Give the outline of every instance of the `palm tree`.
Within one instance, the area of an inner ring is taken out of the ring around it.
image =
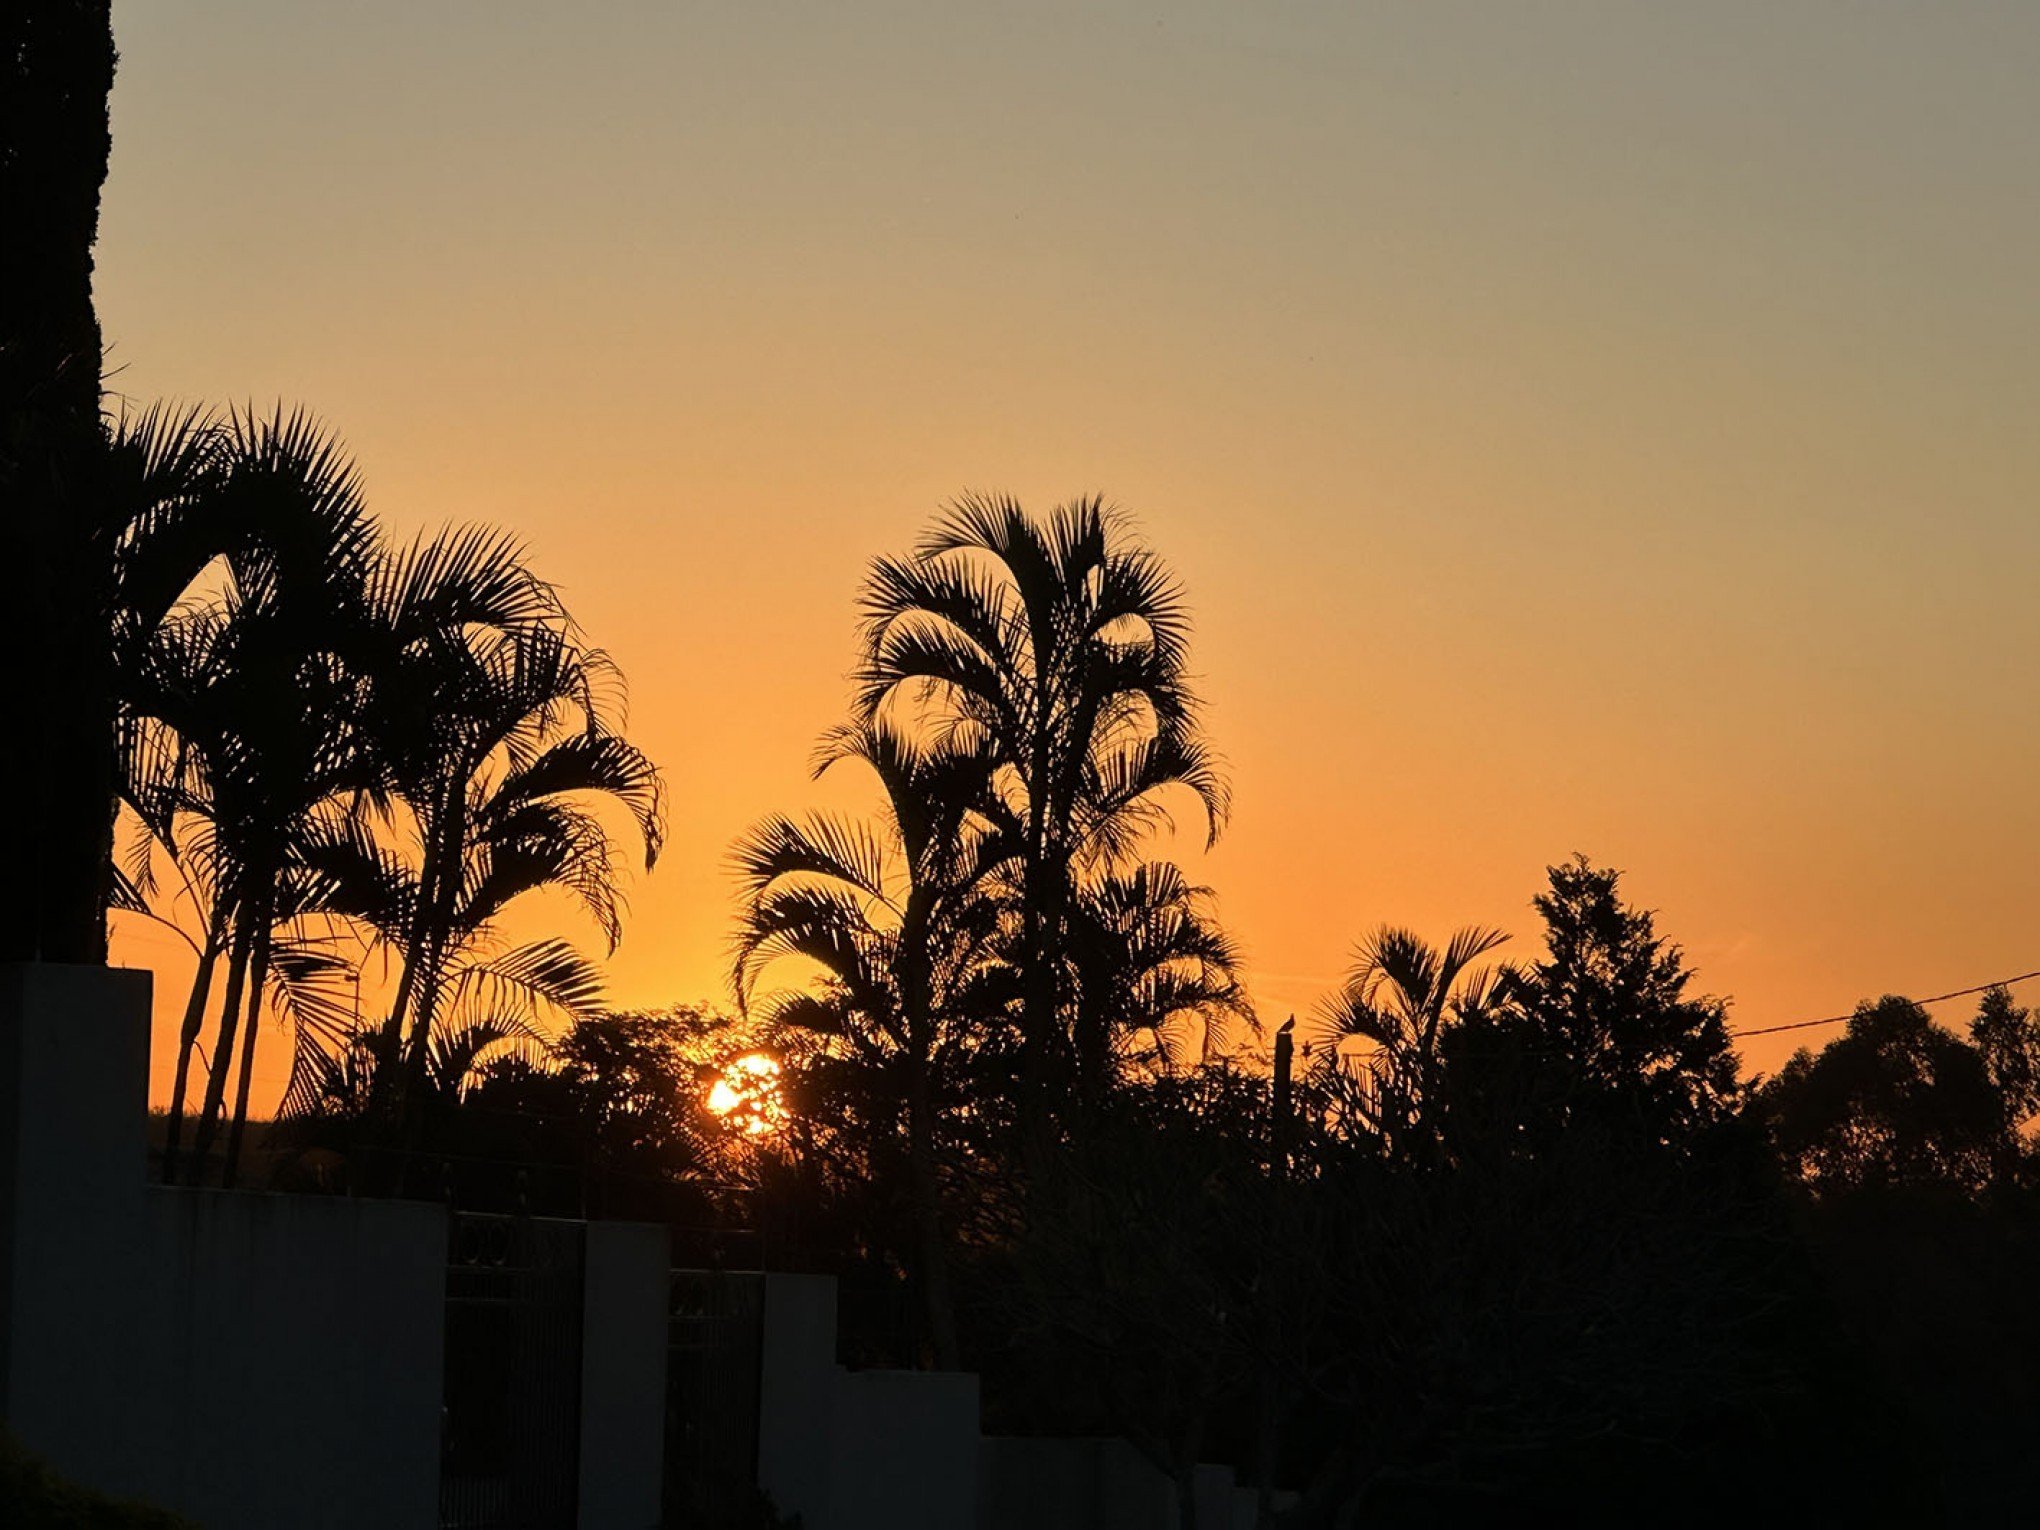
[[[1203,1066],[1223,1049],[1230,1029],[1255,1023],[1239,980],[1240,953],[1216,920],[1209,888],[1193,885],[1172,862],[1150,862],[1126,872],[1108,873],[1080,886],[1072,907],[1067,951],[1077,1054],[1084,1075],[1098,1077],[1124,1061],[1170,1074]]]
[[[299,842],[328,798],[365,785],[367,764],[358,718],[362,679],[345,642],[359,604],[373,536],[354,471],[335,441],[305,415],[279,413],[268,419],[234,413],[207,431],[206,463],[178,518],[161,517],[122,565],[124,594],[155,584],[156,595],[124,603],[115,630],[123,706],[128,800],[174,853],[180,817],[204,826],[194,845],[211,895],[199,965],[180,1043],[165,1167],[174,1180],[189,1063],[218,955],[228,955],[227,982],[195,1145],[202,1159],[221,1122],[238,1033],[240,1080],[230,1129],[227,1178],[231,1182],[245,1118],[257,1033],[280,926],[288,925],[281,967],[300,1006],[321,1003],[309,984],[340,969],[333,959],[317,960],[300,922],[320,914],[318,882],[297,865]],[[246,527],[217,562],[216,589],[150,625],[151,609],[207,544],[199,528]],[[164,548],[188,538],[188,558],[164,557]]]
[[[1051,1067],[1066,1050],[1064,948],[1070,904],[1083,874],[1124,863],[1164,813],[1169,789],[1187,788],[1215,840],[1228,805],[1225,784],[1198,730],[1196,705],[1185,670],[1189,618],[1175,579],[1150,550],[1127,541],[1115,517],[1096,499],[1076,501],[1036,520],[1012,500],[969,497],[951,506],[910,557],[878,559],[868,577],[858,713],[865,720],[896,714],[935,750],[959,750],[985,759],[1012,835],[1020,895],[1025,1107],[1042,1124]]]
[[[1505,964],[1475,966],[1476,961],[1509,939],[1504,933],[1479,926],[1456,930],[1442,953],[1408,929],[1383,925],[1356,945],[1354,964],[1343,987],[1320,1007],[1315,1034],[1308,1047],[1315,1054],[1311,1069],[1321,1084],[1336,1088],[1357,1083],[1362,1091],[1360,1107],[1383,1138],[1397,1149],[1421,1145],[1434,1135],[1436,1125],[1424,1118],[1424,1105],[1435,1093],[1443,1029],[1486,1004],[1510,969]],[[1366,1043],[1367,1055],[1356,1056],[1344,1046],[1350,1039]]]
[[[563,885],[593,911],[614,947],[621,913],[607,833],[584,799],[599,794],[625,802],[655,858],[662,831],[657,770],[614,730],[622,689],[604,655],[578,645],[554,591],[530,573],[514,541],[484,528],[450,531],[391,554],[374,535],[352,466],[332,438],[301,412],[271,416],[154,410],[114,422],[103,473],[126,508],[114,563],[112,645],[119,684],[124,798],[200,908],[197,970],[180,1034],[165,1174],[175,1178],[191,1063],[222,957],[226,974],[197,1136],[201,1158],[226,1119],[229,1182],[240,1149],[260,1020],[269,1003],[297,1034],[291,1095],[300,1102],[320,1075],[313,1063],[358,1051],[358,974],[341,937],[364,927],[399,951],[403,968],[383,1050],[403,1064],[378,1075],[383,1098],[401,1099],[404,1076],[434,1073],[436,1055],[483,1026],[530,1038],[533,1006],[583,1010],[600,990],[595,970],[564,940],[499,950],[493,922],[507,902],[536,886]],[[148,910],[154,868],[147,840],[113,880],[123,906]],[[230,1117],[226,1091],[239,1064]]]
[[[937,1081],[954,1055],[1001,1015],[1008,974],[1000,936],[1008,915],[990,879],[1004,858],[997,842],[986,757],[968,747],[926,750],[884,718],[869,718],[831,735],[821,767],[854,758],[875,773],[887,797],[878,831],[830,814],[768,818],[748,833],[733,852],[745,899],[733,980],[741,1008],[750,1013],[763,972],[785,957],[805,959],[827,979],[826,995],[782,994],[770,1005],[774,1021],[814,1029],[844,1044],[873,1075],[901,1074],[917,1264],[930,1339],[938,1368],[955,1369],[959,1362],[942,1232]]]
[[[527,571],[516,543],[487,530],[461,529],[423,540],[377,567],[368,583],[366,727],[376,742],[378,778],[346,815],[329,815],[306,848],[307,860],[332,882],[334,906],[369,927],[401,960],[382,1056],[401,1064],[377,1077],[385,1103],[401,1114],[405,1092],[423,1085],[434,1043],[477,1022],[534,1030],[547,1013],[585,1014],[601,992],[600,973],[568,941],[553,938],[504,949],[497,923],[506,906],[530,890],[562,887],[593,916],[613,950],[621,934],[622,903],[611,835],[589,799],[622,804],[642,840],[648,870],[663,841],[662,788],[656,766],[617,732],[622,682],[604,653],[579,646],[554,593]]]

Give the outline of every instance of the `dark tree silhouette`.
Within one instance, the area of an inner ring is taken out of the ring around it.
[[[1810,1282],[1796,1274],[1787,1221],[1768,1197],[1761,1164],[1642,1148],[1627,1122],[1586,1115],[1529,1152],[1466,1153],[1448,1165],[1426,1165],[1331,1147],[1292,1189],[1316,1214],[1289,1218],[1305,1268],[1290,1278],[1314,1286],[1318,1321],[1284,1365],[1299,1377],[1286,1454],[1304,1499],[1283,1526],[1561,1524],[1714,1524],[1757,1501],[1793,1523],[1827,1504],[1859,1509],[1885,1474],[1843,1397],[1829,1424],[1828,1356],[1810,1336]]]
[[[157,861],[166,858],[198,910],[197,971],[181,1029],[164,1166],[176,1178],[192,1060],[222,957],[227,968],[196,1137],[201,1160],[224,1124],[231,1184],[247,1117],[257,1035],[268,1006],[291,1027],[296,1049],[282,1113],[399,1124],[405,1094],[455,1100],[504,1047],[544,1048],[544,1019],[587,1012],[601,989],[597,969],[566,941],[550,937],[505,950],[495,931],[502,909],[528,891],[559,886],[591,912],[614,947],[623,913],[612,841],[596,804],[619,804],[655,858],[664,828],[658,771],[616,731],[622,684],[604,655],[579,643],[569,616],[511,539],[485,528],[454,529],[390,552],[363,507],[353,467],[330,436],[303,414],[207,416],[156,411],[115,424],[108,454],[132,512],[117,551],[113,641],[122,710],[123,797],[144,832],[116,871],[120,904],[167,922]],[[385,940],[401,960],[395,1002],[380,1025],[360,1016],[357,949]]]
[[[17,839],[0,872],[0,959],[98,963],[105,959],[105,910],[110,894],[115,751],[110,625],[116,520],[104,496],[100,402],[101,337],[92,299],[93,248],[110,147],[108,101],[116,61],[108,0],[45,0],[6,7],[0,23],[0,298],[0,563],[9,573],[20,690],[9,699],[13,721],[0,739],[0,790],[14,813]]]
[[[1484,1008],[1510,970],[1504,965],[1474,965],[1508,939],[1502,932],[1475,926],[1456,931],[1442,953],[1410,930],[1385,925],[1358,943],[1346,984],[1320,1007],[1308,1041],[1310,1073],[1336,1106],[1353,1105],[1393,1152],[1421,1154],[1437,1136],[1435,1093],[1446,1030]]]
[[[333,798],[374,784],[360,711],[366,681],[349,649],[375,541],[351,465],[333,439],[302,413],[267,418],[231,415],[214,435],[212,458],[193,497],[215,523],[261,527],[221,559],[216,593],[168,614],[144,643],[140,632],[120,643],[127,797],[166,847],[181,853],[211,897],[199,966],[180,1039],[164,1161],[166,1178],[175,1179],[188,1071],[217,956],[228,956],[226,985],[194,1147],[202,1161],[223,1119],[228,1123],[226,1182],[232,1184],[245,1122],[260,1019],[272,979],[291,1014],[330,1018],[348,990],[351,969],[306,923],[324,912],[325,881],[303,862],[304,844]],[[229,1116],[226,1093],[239,1035],[238,1082]],[[159,562],[145,545],[131,563]]]
[[[1240,980],[1241,957],[1237,946],[1218,922],[1211,889],[1193,884],[1173,862],[1149,862],[1124,871],[1109,872],[1081,883],[1071,904],[1065,945],[1071,1020],[1079,1055],[1111,1059],[1118,1067],[1177,1074],[1196,1071],[1224,1055],[1256,1022]]]
[[[857,760],[874,772],[886,796],[878,831],[832,815],[769,818],[746,835],[733,852],[745,900],[734,981],[741,1006],[753,1009],[761,974],[784,957],[807,961],[829,980],[825,993],[782,995],[758,1007],[777,1023],[802,1026],[840,1048],[842,1061],[899,1081],[894,1093],[904,1121],[915,1234],[913,1260],[937,1366],[952,1370],[960,1363],[942,1230],[942,1138],[956,1103],[938,1081],[989,1027],[1001,1024],[1009,984],[1001,934],[1007,914],[992,880],[1003,858],[991,819],[987,760],[956,748],[930,752],[882,718],[871,718],[831,735],[823,761]]]
[[[1227,789],[1197,726],[1197,708],[1186,671],[1188,613],[1175,580],[1152,551],[1131,542],[1102,502],[1082,499],[1035,519],[1012,500],[969,497],[954,504],[908,558],[882,558],[873,565],[864,594],[866,650],[858,709],[866,718],[896,708],[940,745],[982,752],[1015,837],[1022,927],[1018,949],[1023,981],[1024,1108],[1040,1123],[1055,1072],[1094,1098],[1113,1081],[1108,1037],[1096,1033],[1081,1054],[1068,1026],[1065,949],[1071,905],[1082,874],[1125,861],[1162,812],[1169,789],[1186,788],[1215,838],[1226,810]]]
[[[2015,1132],[2040,1111],[2040,1018],[2029,1008],[2015,1004],[2008,989],[2001,985],[1986,990],[1971,1025],[1971,1041],[1983,1058],[1992,1081],[1999,1094],[2008,1127]]]
[[[1460,1097],[1512,1095],[1534,1142],[1591,1116],[1620,1127],[1642,1142],[1683,1145],[1730,1118],[1739,1107],[1738,1060],[1726,1026],[1726,1005],[1714,998],[1689,996],[1690,973],[1680,948],[1657,935],[1653,914],[1624,904],[1619,894],[1619,873],[1579,858],[1548,869],[1549,890],[1532,901],[1544,922],[1547,954],[1536,966],[1508,974],[1480,1015],[1459,1028],[1451,1043],[1461,1075]]]
[[[303,854],[332,883],[331,904],[395,949],[402,966],[380,1040],[348,1050],[356,1066],[380,1064],[374,1092],[400,1118],[405,1096],[423,1087],[436,1048],[458,1050],[519,1036],[541,1045],[540,1016],[590,1013],[601,991],[600,973],[570,942],[550,936],[505,949],[499,935],[499,916],[520,895],[549,886],[565,890],[596,921],[612,950],[620,938],[622,909],[614,840],[594,808],[605,801],[625,810],[652,866],[664,837],[662,786],[657,768],[620,733],[622,680],[605,654],[581,644],[551,588],[531,574],[515,541],[487,528],[456,528],[378,560],[367,583],[360,651],[369,678],[363,725],[372,742],[379,780],[342,818],[328,817]],[[328,1058],[301,1052],[286,1107],[296,1110],[325,1091]]]
[[[1120,1433],[1175,1482],[1179,1525],[1195,1528],[1195,1469],[1250,1399],[1268,1329],[1262,1321],[1273,1266],[1288,1258],[1267,1191],[1266,1124],[1259,1081],[1216,1067],[1188,1077],[1165,1077],[1121,1090],[1084,1115],[1073,1136],[1073,1149],[1034,1176],[1027,1226],[1016,1242],[1011,1280],[996,1305],[1014,1370],[1062,1428]]]
[[[704,1103],[735,1033],[731,1022],[694,1006],[661,1011],[602,1013],[577,1021],[553,1044],[543,1061],[510,1054],[488,1064],[466,1092],[466,1106],[483,1116],[522,1117],[548,1156],[572,1155],[590,1172],[647,1181],[685,1179],[713,1163],[713,1128]]]
[[[1845,1033],[1816,1054],[1802,1049],[1758,1094],[1757,1107],[1785,1164],[1810,1186],[1820,1190],[1936,1186],[1980,1189],[2002,1160],[2010,1133],[2003,1100],[1981,1051],[1933,1024],[1922,1007],[1896,995],[1859,1006]]]

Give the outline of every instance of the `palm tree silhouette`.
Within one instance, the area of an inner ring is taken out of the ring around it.
[[[1405,927],[1381,926],[1356,945],[1353,966],[1343,987],[1319,1008],[1310,1047],[1313,1073],[1321,1084],[1335,1088],[1357,1083],[1362,1091],[1361,1108],[1384,1139],[1397,1149],[1419,1145],[1432,1135],[1436,1125],[1423,1116],[1424,1105],[1435,1093],[1442,1033],[1447,1026],[1486,1003],[1510,970],[1506,964],[1473,965],[1509,938],[1501,932],[1480,926],[1456,930],[1442,952]],[[1352,1039],[1368,1044],[1360,1056],[1343,1045]]]
[[[987,761],[995,793],[1016,832],[1012,850],[1019,872],[1025,1110],[1043,1123],[1050,1071],[1066,1045],[1064,947],[1071,902],[1082,874],[1124,864],[1165,810],[1168,788],[1187,788],[1215,840],[1228,806],[1225,783],[1198,731],[1196,703],[1185,670],[1189,617],[1176,581],[1152,552],[1129,541],[1098,499],[1076,500],[1037,520],[1012,499],[968,497],[949,507],[910,557],[876,560],[863,595],[865,653],[859,676],[858,716],[896,716],[935,750],[961,750]],[[1103,1076],[1078,1077],[1085,1089],[1103,1088]]]
[[[621,804],[641,839],[648,870],[663,842],[662,786],[656,766],[617,731],[624,686],[607,655],[579,644],[554,592],[529,572],[515,541],[484,528],[461,528],[425,539],[380,563],[367,582],[364,648],[370,679],[364,719],[376,753],[376,780],[346,816],[327,820],[306,855],[333,883],[335,906],[373,930],[401,959],[397,985],[380,1047],[379,1098],[396,1113],[427,1074],[433,1048],[480,1022],[537,1042],[546,1014],[586,1014],[601,992],[600,972],[568,940],[550,937],[505,949],[497,925],[507,905],[536,888],[562,887],[592,915],[612,951],[621,935],[622,906],[614,842],[590,798]],[[306,1056],[289,1093],[316,1087],[320,1064]]]
[[[874,1074],[904,1073],[904,1109],[918,1270],[929,1334],[938,1367],[953,1370],[959,1362],[942,1235],[937,1078],[951,1055],[1003,1015],[1010,984],[1001,933],[1009,919],[994,878],[1005,857],[996,827],[987,754],[959,743],[943,750],[924,749],[885,718],[869,718],[835,732],[825,745],[821,769],[846,759],[861,762],[879,779],[887,801],[877,830],[832,814],[769,817],[746,834],[733,851],[744,899],[733,980],[741,1008],[754,1009],[763,972],[784,958],[800,958],[819,968],[829,984],[826,996],[784,993],[768,1001],[771,1018],[834,1037]]]
[[[1170,1074],[1200,1067],[1224,1049],[1231,1027],[1255,1023],[1239,980],[1240,952],[1216,919],[1210,889],[1192,884],[1173,862],[1148,862],[1124,872],[1110,872],[1081,885],[1072,904],[1067,950],[1076,1051],[1082,1073],[1097,1076],[1128,1062]]]
[[[538,1038],[542,1011],[584,1012],[600,992],[599,973],[569,942],[553,938],[503,950],[495,924],[506,904],[535,887],[562,886],[591,911],[614,949],[622,914],[610,835],[588,798],[622,802],[654,860],[664,832],[658,771],[616,731],[622,684],[606,656],[581,644],[554,591],[530,572],[515,541],[487,528],[455,529],[388,551],[363,507],[356,473],[333,438],[301,412],[262,417],[154,410],[116,425],[110,456],[133,508],[116,565],[114,640],[122,715],[123,797],[147,833],[115,877],[120,905],[152,911],[155,845],[166,852],[201,911],[197,972],[181,1028],[164,1171],[175,1178],[191,1067],[221,958],[227,969],[195,1146],[202,1159],[226,1119],[228,1181],[238,1158],[260,1020],[270,1002],[295,1033],[286,1115],[332,1098],[337,1066],[373,1080],[377,1101],[400,1109],[407,1080],[466,1075],[492,1046]],[[398,952],[401,972],[389,1017],[365,1043],[358,1008],[358,970],[342,940],[363,931]],[[231,1116],[225,1094],[239,1064]]]
[[[127,798],[174,855],[180,850],[178,819],[186,820],[184,846],[200,862],[211,905],[179,1048],[164,1171],[175,1179],[189,1065],[219,953],[228,956],[227,982],[195,1145],[202,1160],[220,1124],[238,1032],[240,1081],[229,1134],[227,1181],[238,1156],[259,1021],[281,925],[286,959],[276,970],[300,1011],[322,1004],[314,985],[345,967],[302,924],[319,913],[319,888],[295,859],[309,822],[331,796],[364,782],[357,704],[362,685],[344,650],[350,612],[356,607],[374,541],[354,471],[334,439],[307,416],[279,412],[267,418],[235,413],[215,422],[193,415],[139,431],[139,480],[178,485],[175,496],[158,491],[121,560],[115,637]],[[226,543],[209,597],[155,613],[211,548]]]

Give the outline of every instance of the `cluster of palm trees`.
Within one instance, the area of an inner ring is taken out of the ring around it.
[[[515,541],[487,527],[459,527],[393,546],[366,510],[356,471],[332,436],[304,414],[152,410],[112,422],[108,450],[126,497],[115,555],[114,643],[121,799],[129,827],[114,873],[113,906],[159,919],[186,934],[198,959],[179,1034],[165,1157],[166,1179],[178,1177],[197,1060],[205,1078],[191,1149],[202,1165],[225,1129],[225,1182],[235,1177],[263,1020],[283,1021],[294,1049],[283,1114],[338,1113],[400,1133],[428,1090],[456,1088],[488,1052],[541,1037],[549,1021],[586,1012],[601,992],[598,969],[565,939],[508,944],[500,917],[524,893],[561,887],[587,909],[613,948],[619,932],[618,847],[600,804],[622,809],[651,863],[663,835],[659,774],[619,732],[622,680],[603,653],[585,644],[554,590],[529,569]],[[395,973],[385,1002],[362,1009],[364,965]]]
[[[1190,809],[1209,841],[1227,812],[1226,783],[1198,727],[1198,705],[1186,672],[1188,613],[1174,577],[1100,501],[1083,499],[1036,518],[1010,499],[968,498],[953,504],[910,555],[876,560],[865,584],[858,683],[850,719],[824,739],[817,770],[852,761],[876,777],[884,801],[869,822],[826,814],[766,819],[735,850],[744,896],[734,975],[740,1003],[820,1038],[823,1050],[884,1080],[907,1140],[919,1272],[938,1365],[955,1363],[943,1272],[941,1155],[958,1118],[1010,1106],[1030,1151],[1046,1151],[1071,1115],[1141,1072],[1196,1066],[1248,1020],[1235,949],[1214,918],[1209,893],[1152,851],[1174,808]],[[1005,1101],[959,1087],[963,1075],[989,1055],[1011,1061]],[[810,986],[766,994],[764,976],[790,958],[805,962]]]

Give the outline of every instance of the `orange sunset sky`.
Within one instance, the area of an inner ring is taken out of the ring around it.
[[[306,403],[346,437],[392,530],[480,517],[514,528],[631,679],[633,735],[668,771],[673,835],[611,968],[617,1002],[726,1001],[730,840],[762,812],[866,794],[807,780],[812,743],[844,711],[859,574],[960,490],[1011,491],[1036,507],[1093,489],[1125,505],[1189,588],[1211,735],[1230,760],[1237,814],[1217,852],[1193,862],[1244,944],[1264,1017],[1306,1007],[1338,979],[1354,937],[1388,919],[1434,934],[1481,921],[1530,935],[1543,866],[1578,849],[1618,867],[1746,1028],[1832,1013],[1888,989],[1924,994],[2040,967],[2040,304],[2040,8],[2021,4],[1200,4],[346,3],[124,0],[97,293],[118,390],[133,398]],[[166,1010],[185,982],[168,942],[123,928],[116,959],[162,966]],[[1773,1069],[1801,1037],[1751,1041],[1745,1060]],[[287,1060],[276,1036],[258,1066],[272,1100]]]

